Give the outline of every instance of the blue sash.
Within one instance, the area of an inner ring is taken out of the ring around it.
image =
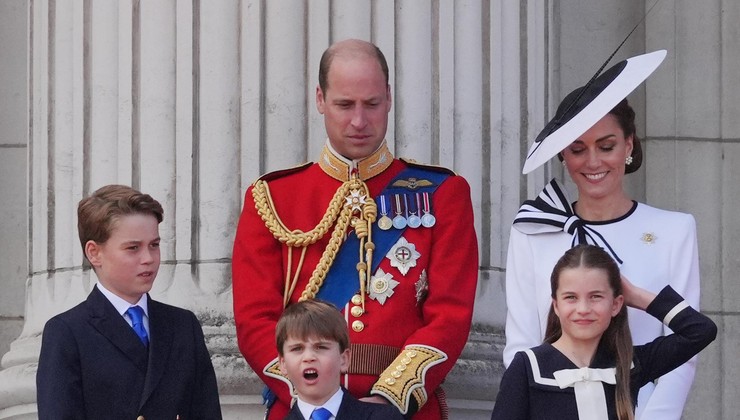
[[[360,241],[353,230],[341,247],[316,297],[323,300],[331,302],[341,310],[344,306],[359,289],[357,268]],[[433,193],[450,174],[417,167],[407,167],[392,180],[379,195],[387,194],[424,193]],[[375,272],[386,254],[402,235],[405,229],[397,229],[381,230],[375,222],[371,227],[372,231],[372,238],[375,245],[371,267],[368,276]],[[407,180],[413,178],[430,181],[432,185],[420,186],[413,189],[406,186],[394,186],[394,183],[404,184],[403,180]],[[379,196],[375,198],[377,204]]]

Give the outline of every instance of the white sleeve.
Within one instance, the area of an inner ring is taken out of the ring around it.
[[[542,342],[540,321],[538,315],[537,300],[534,295],[536,288],[533,255],[528,235],[522,233],[512,227],[509,242],[506,269],[506,294],[507,314],[505,330],[506,336],[506,343],[503,353],[504,366],[508,367],[516,353],[538,345]]]
[[[676,420],[681,418],[684,406],[694,380],[697,356],[686,363],[658,379],[657,385],[644,407],[637,407],[638,419],[653,420]],[[700,292],[700,279],[695,219],[690,215],[685,215],[683,226],[675,226],[677,231],[683,232],[676,242],[670,258],[671,266],[668,271],[672,275],[668,281],[670,286],[684,298],[694,308],[699,310]],[[662,334],[667,335],[673,332],[666,326]]]

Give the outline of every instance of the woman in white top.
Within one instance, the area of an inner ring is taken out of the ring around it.
[[[642,148],[635,132],[634,113],[625,97],[657,67],[665,56],[665,50],[625,60],[607,70],[587,85],[569,94],[560,105],[555,116],[535,142],[525,164],[525,174],[557,154],[578,189],[578,200],[571,204],[555,180],[551,181],[535,200],[528,200],[523,204],[511,229],[506,271],[507,318],[504,362],[507,367],[516,353],[542,343],[551,302],[549,276],[559,257],[569,248],[579,243],[591,243],[605,248],[620,266],[621,272],[638,286],[656,293],[669,284],[694,308],[699,307],[699,270],[695,223],[692,215],[658,209],[632,200],[624,191],[624,175],[638,170],[642,162]],[[635,418],[657,420],[679,420],[694,377],[696,358],[640,389]],[[639,345],[670,333],[669,329],[645,313],[630,309],[629,320],[634,344]]]

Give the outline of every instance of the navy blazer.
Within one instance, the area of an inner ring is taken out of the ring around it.
[[[404,418],[395,406],[388,404],[381,404],[365,402],[359,400],[354,397],[346,390],[344,389],[343,398],[335,420],[403,420]],[[285,420],[307,420],[302,415],[297,404],[294,404]]]
[[[221,415],[216,378],[200,324],[192,312],[152,300],[148,295],[149,326],[150,346],[146,348],[126,321],[96,286],[85,301],[73,308],[50,319],[44,329],[36,379],[39,419],[135,419],[139,416],[149,419],[174,419],[179,415],[181,419],[221,419]]]

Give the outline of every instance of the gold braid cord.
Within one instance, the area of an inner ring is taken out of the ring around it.
[[[315,298],[343,242],[347,227],[351,223],[360,239],[360,260],[357,266],[360,279],[360,289],[363,294],[363,307],[364,305],[364,293],[367,274],[367,261],[372,261],[372,252],[374,248],[369,227],[375,220],[377,213],[377,206],[370,196],[367,186],[363,181],[353,177],[338,188],[320,222],[311,231],[289,230],[278,216],[267,183],[262,180],[255,182],[252,192],[256,209],[268,229],[276,239],[290,248],[299,247],[304,249],[320,240],[334,224],[330,240],[311,276],[305,289],[302,293],[300,300]],[[298,280],[297,275],[302,268],[303,258],[301,257],[296,272],[296,276],[290,281],[292,267],[289,265],[286,277],[286,291],[293,290]],[[283,303],[287,304],[288,295]],[[288,253],[292,255],[292,250]]]

